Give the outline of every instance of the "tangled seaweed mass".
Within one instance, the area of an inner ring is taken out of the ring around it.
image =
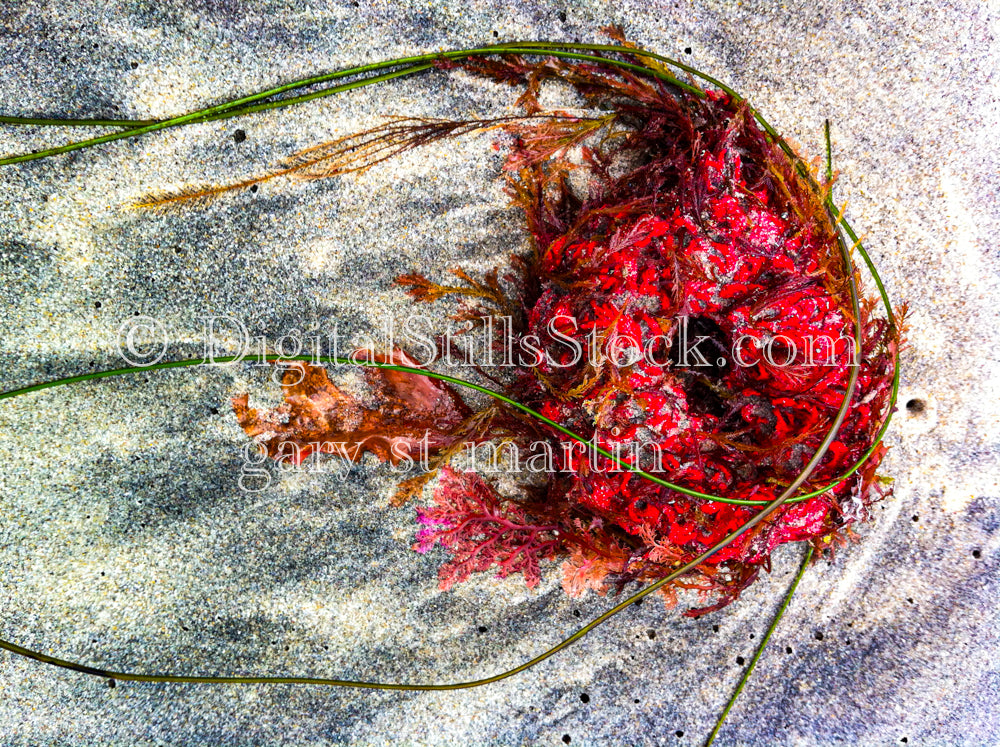
[[[326,452],[346,443],[355,461],[367,452],[394,463],[426,448],[430,470],[401,484],[396,503],[418,496],[435,475],[432,504],[418,509],[417,551],[443,546],[451,556],[439,571],[442,589],[489,569],[503,577],[520,572],[530,587],[540,582],[541,561],[562,558],[563,587],[571,595],[662,579],[738,529],[790,484],[819,447],[841,405],[856,352],[848,273],[823,193],[759,126],[746,104],[722,92],[693,90],[619,68],[553,58],[531,63],[519,55],[440,64],[523,87],[524,117],[487,121],[400,120],[298,155],[297,166],[313,177],[359,170],[419,144],[483,128],[505,133],[508,190],[526,222],[532,251],[479,280],[456,268],[461,285],[445,286],[416,273],[397,278],[417,303],[464,295],[455,318],[498,331],[493,351],[502,356],[509,340],[541,354],[496,371],[503,392],[640,469],[716,501],[657,485],[501,402],[474,411],[448,384],[409,373],[370,368],[365,372],[373,399],[364,404],[334,386],[323,367],[295,364],[285,372],[283,405],[267,413],[251,409],[246,394],[233,401],[240,424],[276,458],[292,443],[301,459],[318,442]],[[862,298],[857,384],[846,420],[802,493],[836,483],[820,495],[788,504],[661,592],[671,604],[679,587],[698,589],[709,605],[684,614],[697,615],[729,604],[769,565],[771,552],[782,543],[807,540],[817,552],[830,552],[890,489],[875,473],[885,449],[872,444],[889,412],[899,334],[897,326],[874,315],[874,301]],[[547,468],[505,488],[457,465],[464,446],[488,443],[539,453]],[[583,96],[596,118],[542,110],[537,94],[545,80],[562,81]],[[414,365],[406,350],[364,352],[376,361]],[[836,482],[862,459],[861,469]]]

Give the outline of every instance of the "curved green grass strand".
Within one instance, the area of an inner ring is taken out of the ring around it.
[[[712,548],[663,579],[654,583],[615,606],[538,656],[511,669],[489,677],[454,683],[431,684],[423,683],[391,683],[316,677],[276,676],[211,676],[132,673],[93,667],[59,658],[23,647],[8,641],[0,640],[0,649],[43,663],[81,673],[115,680],[160,683],[241,684],[292,684],[349,687],[364,689],[417,691],[448,691],[474,688],[503,680],[530,669],[571,645],[629,606],[693,569],[764,519],[784,502],[779,498],[766,510]]]
[[[13,125],[71,127],[109,127],[136,128],[154,124],[161,120],[130,120],[108,119],[70,119],[0,116],[0,124]]]
[[[0,647],[15,654],[57,667],[116,680],[167,683],[263,684],[303,684],[385,690],[436,691],[467,689],[494,683],[516,675],[533,667],[566,648],[629,606],[689,572],[765,520],[788,500],[820,462],[836,435],[847,414],[857,383],[860,365],[856,362],[851,365],[851,373],[843,401],[827,435],[801,473],[783,493],[739,528],[711,548],[662,579],[648,586],[616,605],[546,651],[521,665],[492,676],[463,682],[438,684],[420,683],[395,683],[310,677],[264,676],[206,676],[159,674],[139,674],[98,668],[62,659],[0,639]],[[1,394],[1,400],[66,384],[154,369],[140,366],[112,371],[90,373],[49,382],[44,382]],[[355,361],[327,356],[326,361],[366,365],[427,375],[453,383],[467,385],[489,394],[497,395],[490,390],[440,374],[393,364]],[[849,281],[856,323],[860,324],[859,302],[854,275],[850,272]],[[175,368],[200,364],[201,359],[155,364],[158,369]],[[850,256],[844,241],[839,241],[845,264],[850,268]],[[311,356],[300,356],[302,360],[316,360]],[[230,362],[220,357],[219,363]],[[529,409],[516,403],[522,409]]]
[[[693,569],[757,525],[789,500],[803,500],[826,491],[853,473],[874,450],[875,446],[844,477],[813,493],[792,498],[824,456],[844,420],[856,389],[859,366],[853,363],[845,396],[830,429],[808,464],[783,493],[741,527],[701,555],[660,580],[632,595],[547,651],[511,670],[487,678],[448,684],[383,683],[308,677],[228,677],[134,674],[91,667],[44,654],[1,640],[0,648],[48,664],[92,675],[132,681],[247,684],[257,683],[334,685],[387,690],[452,690],[470,688],[502,680],[529,669],[572,644],[622,610]],[[395,60],[311,78],[176,118],[34,154],[0,160],[0,165],[43,158],[169,127],[284,106],[377,82],[388,77],[379,76],[284,100],[252,104],[283,92],[346,76],[406,64],[411,66],[386,75],[397,77],[433,67],[433,59],[455,59],[483,54],[518,53],[545,54],[593,61],[633,69],[665,80],[700,95],[705,95],[699,90],[657,70],[605,58],[564,52],[565,48],[613,52],[655,59],[688,71],[740,100],[744,99],[715,79],[677,61],[650,52],[612,45],[571,45],[542,42],[527,42]],[[330,358],[326,361],[378,366],[428,376],[486,393],[541,420],[570,438],[589,445],[583,438],[515,401],[486,388],[442,374],[402,366]],[[135,372],[195,365],[203,361],[196,359],[87,374],[39,384],[0,394],[1,400],[60,385]],[[859,300],[849,252],[842,238],[839,242],[848,273],[858,345],[861,337]],[[876,281],[891,324],[896,325],[888,298],[872,263],[845,220],[838,221],[858,247]],[[803,164],[757,111],[753,113],[805,176],[812,181]],[[606,457],[648,479],[674,489],[686,490],[631,467],[595,445],[590,445]],[[897,351],[892,404],[895,404],[899,372]],[[706,499],[753,504],[760,503],[703,495]],[[790,594],[768,632],[765,644],[790,599]],[[270,355],[271,360],[316,360],[311,355],[288,359]],[[892,408],[879,434],[880,439],[887,427]],[[828,211],[834,216],[833,201],[828,199]],[[749,670],[760,656],[763,644]]]
[[[711,747],[724,724],[731,710],[745,687],[777,626],[784,615],[801,580],[813,556],[814,551],[812,545],[807,545],[808,549],[797,574],[784,599],[776,615],[770,624],[760,645],[748,666],[744,672],[733,694],[727,703],[713,730],[705,743],[705,747]]]
[[[726,722],[731,711],[750,678],[772,635],[783,617],[800,582],[813,556],[814,550],[812,546],[807,544],[807,551],[796,576],[775,616],[772,620],[755,654],[719,717],[704,746],[711,747]],[[828,185],[833,183],[833,161],[832,142],[830,132],[830,123],[828,119],[824,123],[824,134],[826,150],[826,176]],[[884,295],[883,296],[891,320],[891,309]],[[871,451],[863,457],[866,459]],[[881,436],[874,442],[877,444]]]
[[[293,105],[434,68],[438,61],[499,54],[537,53],[533,48],[510,45],[497,45],[483,48],[448,51],[394,59],[312,77],[289,83],[248,96],[176,117],[138,127],[32,153],[21,154],[0,159],[0,166],[38,160],[127,138],[133,138],[163,129]],[[336,86],[296,97],[250,106],[244,106],[299,88],[315,85],[333,80],[400,66],[407,66],[399,70]],[[704,95],[700,90],[669,75],[632,63],[613,61],[616,66],[655,76],[699,95]],[[604,64],[609,62],[606,58],[560,50],[550,50],[547,54],[564,58],[591,61]]]
[[[156,674],[139,674],[98,668],[62,659],[0,639],[0,647],[15,654],[54,666],[86,674],[125,681],[168,683],[265,684],[302,684],[361,688],[365,689],[431,691],[469,689],[500,681],[520,673],[542,662],[569,646],[624,609],[695,568],[716,553],[762,522],[788,500],[824,456],[846,415],[857,382],[858,366],[854,364],[845,398],[831,429],[817,451],[794,482],[762,511],[714,546],[664,578],[650,585],[613,607],[546,651],[521,665],[489,677],[455,683],[434,684],[418,683],[392,683],[313,677],[264,676],[207,676]],[[135,367],[131,369],[92,373],[51,382],[46,382],[3,393],[0,400],[75,382],[149,370],[154,367]],[[409,372],[432,373],[402,366],[370,363],[361,364]],[[194,365],[198,362],[179,361],[156,365],[161,369]],[[455,382],[452,377],[436,374],[434,378]],[[303,360],[314,360],[308,356],[302,356]],[[219,357],[219,363],[228,361]]]

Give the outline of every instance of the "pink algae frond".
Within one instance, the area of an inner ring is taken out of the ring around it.
[[[558,526],[536,524],[518,504],[505,500],[477,473],[458,472],[446,465],[441,471],[440,480],[434,493],[432,507],[418,509],[418,520],[423,526],[418,532],[414,549],[424,553],[437,543],[449,550],[452,558],[441,567],[439,574],[440,588],[446,590],[456,583],[466,580],[474,573],[495,569],[500,579],[519,572],[523,574],[528,587],[534,587],[540,582],[540,561],[553,558],[559,553]]]

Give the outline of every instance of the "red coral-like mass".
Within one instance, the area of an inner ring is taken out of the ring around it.
[[[409,486],[419,488],[435,470],[440,476],[430,507],[418,509],[417,551],[440,545],[451,555],[439,573],[442,589],[489,569],[504,577],[520,572],[531,587],[540,582],[542,561],[563,556],[564,589],[572,594],[663,578],[741,527],[794,480],[820,446],[844,398],[855,353],[855,321],[840,244],[821,192],[764,133],[745,104],[713,91],[702,96],[622,70],[552,59],[534,63],[507,56],[462,63],[469,72],[527,88],[521,101],[533,118],[500,124],[513,139],[506,167],[511,195],[526,219],[532,253],[512,258],[513,271],[501,283],[494,272],[479,282],[457,269],[464,286],[442,286],[415,272],[399,279],[418,303],[464,293],[471,299],[457,312],[460,319],[495,318],[495,352],[533,351],[495,374],[505,393],[630,464],[693,491],[758,503],[750,506],[696,498],[644,479],[512,408],[496,404],[473,414],[450,387],[435,382],[423,410],[407,420],[399,405],[413,398],[396,385],[379,390],[386,407],[362,412],[341,396],[305,397],[320,408],[333,431],[413,437],[406,427],[433,422],[429,473]],[[830,550],[886,491],[874,474],[884,451],[880,445],[848,479],[837,479],[866,456],[889,409],[899,329],[873,314],[874,303],[862,302],[858,384],[845,422],[803,491],[836,483],[816,497],[786,505],[663,592],[671,600],[679,587],[715,594],[713,610],[737,597],[768,563],[775,546],[809,540],[820,551]],[[481,475],[446,466],[465,444],[499,440],[526,451],[546,444],[550,468],[523,480],[518,493],[504,496]],[[547,78],[570,84],[602,113],[599,117],[545,116],[536,95]],[[236,402],[248,434],[269,421]],[[294,390],[286,390],[287,406],[295,410]]]

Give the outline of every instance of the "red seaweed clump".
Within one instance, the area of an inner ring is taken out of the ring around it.
[[[456,317],[495,331],[492,352],[507,365],[482,369],[505,393],[630,464],[692,491],[755,503],[746,506],[696,497],[651,482],[507,405],[494,403],[474,413],[449,386],[414,375],[370,369],[367,373],[378,406],[366,409],[339,391],[320,368],[300,366],[287,372],[282,411],[263,416],[237,400],[239,422],[276,456],[285,441],[354,444],[343,455],[357,460],[365,450],[393,463],[425,453],[427,471],[401,484],[400,500],[415,496],[436,475],[431,506],[418,509],[417,551],[443,546],[450,555],[439,575],[442,589],[482,571],[523,575],[529,586],[539,583],[543,560],[562,558],[563,587],[571,594],[661,579],[737,530],[791,483],[820,446],[844,398],[855,351],[849,275],[821,186],[803,174],[761,128],[746,104],[720,92],[697,93],[628,70],[550,59],[534,64],[514,55],[461,63],[464,70],[527,89],[521,100],[528,117],[500,122],[510,151],[505,166],[513,202],[525,218],[532,251],[511,258],[509,271],[477,280],[457,269],[462,286],[445,286],[416,273],[398,279],[418,302],[466,294]],[[712,610],[734,600],[768,563],[775,546],[807,540],[819,551],[831,551],[887,490],[874,473],[885,450],[878,445],[858,470],[815,497],[786,505],[663,592],[669,601],[677,588],[696,588],[713,598]],[[833,483],[866,455],[889,409],[898,329],[873,314],[874,302],[862,298],[859,380],[846,419],[802,493]],[[514,490],[460,467],[467,444],[501,443],[531,468]],[[545,112],[537,99],[545,79],[571,85],[600,116]],[[412,124],[413,141],[428,142],[434,121]],[[398,151],[406,125],[395,122],[391,146]]]

